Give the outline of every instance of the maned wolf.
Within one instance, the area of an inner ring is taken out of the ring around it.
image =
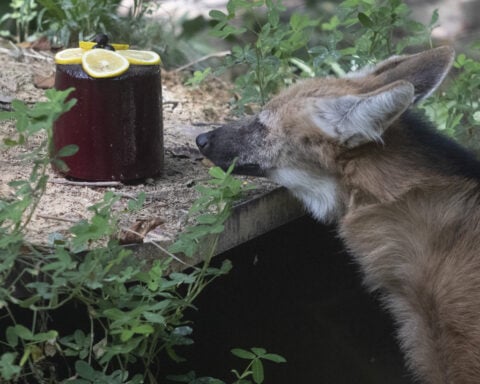
[[[413,55],[395,56],[373,67],[339,78],[318,78],[298,83],[272,99],[257,116],[199,135],[196,142],[203,155],[225,168],[236,158],[235,171],[240,174],[266,176],[291,190],[318,220],[337,220],[340,237],[361,266],[368,289],[382,291],[385,304],[393,315],[398,326],[398,337],[409,366],[421,382],[432,384],[480,384],[480,164],[467,152],[450,140],[444,137],[409,109],[411,105],[429,96],[443,80],[452,65],[454,53],[450,47],[441,47]]]

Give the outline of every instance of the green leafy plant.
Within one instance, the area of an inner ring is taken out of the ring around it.
[[[183,314],[208,283],[229,271],[231,264],[225,261],[218,269],[209,265],[218,236],[223,231],[223,224],[230,214],[234,200],[245,190],[246,186],[231,176],[232,167],[227,172],[213,167],[210,171],[212,179],[198,189],[200,196],[192,208],[193,223],[172,247],[173,251],[191,256],[195,252],[205,252],[205,263],[199,266],[192,266],[189,273],[175,271],[171,262],[180,258],[165,251],[163,257],[150,261],[137,259],[117,241],[118,213],[114,214],[112,207],[121,197],[107,191],[102,200],[89,208],[92,214],[91,219],[81,221],[71,227],[69,236],[56,238],[51,249],[38,249],[24,241],[24,230],[45,190],[47,180],[46,169],[53,161],[57,167],[66,167],[61,158],[77,151],[76,146],[68,146],[55,153],[51,150],[53,122],[64,112],[72,107],[76,100],[67,100],[71,90],[61,91],[50,90],[46,93],[48,101],[35,104],[31,109],[18,100],[12,103],[13,111],[0,114],[0,119],[14,119],[17,130],[16,137],[4,140],[8,146],[22,145],[34,135],[44,136],[42,143],[27,157],[34,165],[29,179],[9,183],[15,190],[15,196],[10,201],[0,200],[0,315],[4,331],[0,335],[0,377],[4,380],[16,381],[27,377],[37,381],[49,380],[53,382],[68,378],[74,383],[138,383],[143,380],[156,383],[156,367],[160,367],[164,352],[174,359],[179,359],[174,350],[175,346],[190,344],[192,330]],[[66,329],[63,319],[74,307],[76,318],[84,319],[70,330]],[[145,196],[139,196],[136,203],[129,204],[129,209],[140,209]]]
[[[66,100],[73,89],[68,89],[64,91],[47,90],[45,94],[48,101],[36,103],[33,108],[29,108],[24,102],[17,100],[12,101],[12,111],[7,111],[0,112],[0,119],[15,120],[17,134],[15,138],[8,138],[4,140],[4,144],[11,146],[23,145],[28,137],[42,133],[44,138],[32,151],[25,156],[25,160],[30,160],[33,166],[30,176],[27,180],[19,180],[9,183],[15,189],[15,198],[11,201],[0,201],[0,248],[10,249],[9,264],[13,262],[15,253],[10,247],[18,247],[21,243],[23,236],[23,231],[30,221],[39,201],[45,190],[47,182],[47,170],[51,163],[63,170],[67,167],[61,158],[74,154],[79,148],[74,145],[69,145],[54,154],[52,148],[53,124],[58,117],[72,108],[76,101],[75,99]]]
[[[9,289],[3,284],[2,305],[12,325],[7,327],[3,354],[0,361],[16,361],[11,365],[0,366],[0,376],[7,378],[31,375],[39,380],[46,374],[37,364],[48,365],[48,359],[61,355],[74,359],[76,373],[81,379],[72,380],[76,383],[95,382],[99,380],[119,383],[147,381],[152,383],[156,382],[155,367],[162,363],[158,361],[160,352],[164,351],[174,359],[178,358],[173,349],[176,345],[189,345],[191,341],[189,337],[192,331],[183,317],[184,310],[192,306],[195,298],[214,278],[228,272],[230,265],[227,261],[218,269],[205,264],[189,273],[169,272],[171,258],[158,259],[148,266],[146,260],[137,260],[111,236],[116,232],[115,219],[111,217],[112,206],[119,198],[112,193],[107,193],[102,201],[90,208],[94,214],[91,220],[83,221],[72,227],[71,232],[74,236],[71,240],[65,239],[46,255],[35,252],[30,255],[17,254],[14,265],[7,275],[6,280],[16,276]],[[72,305],[77,307],[76,311],[85,318],[85,327],[76,329],[72,334],[65,334],[58,328],[61,320],[49,315]],[[15,315],[15,308],[29,308],[32,317],[30,327],[18,325],[20,320]],[[129,378],[130,365],[140,363],[145,373]],[[23,297],[16,297],[14,292],[21,286],[24,292]],[[108,240],[107,246],[95,246],[95,241]],[[61,376],[49,379],[61,380]],[[50,344],[50,353],[45,352]]]
[[[0,19],[0,23],[5,29],[0,31],[0,35],[13,39],[17,42],[26,41],[38,36],[47,36],[54,46],[60,46],[67,47],[75,45],[82,40],[87,40],[99,33],[106,33],[112,36],[112,41],[134,43],[144,47],[154,45],[153,42],[163,41],[162,36],[166,30],[156,21],[147,20],[147,16],[160,6],[156,3],[134,0],[128,14],[123,16],[119,15],[120,0],[11,0],[10,7],[12,11],[4,14]]]
[[[238,77],[235,82],[235,92],[239,94],[240,102],[236,105],[242,112],[244,106],[251,103],[263,105],[268,99],[270,95],[278,91],[280,87],[291,82],[296,67],[290,61],[298,51],[303,50],[314,27],[318,25],[318,21],[310,19],[307,15],[294,13],[290,19],[289,23],[282,23],[279,16],[285,9],[281,2],[273,0],[257,1],[230,0],[227,4],[227,13],[216,10],[211,11],[210,15],[216,23],[212,30],[211,35],[224,39],[231,37],[237,38],[246,35],[243,45],[233,45],[232,54],[226,58],[225,66],[221,70],[235,66],[244,65],[247,69],[244,74]],[[255,20],[255,24],[248,26],[237,26],[233,21],[239,12],[246,13]],[[262,15],[265,10],[264,20],[260,21],[256,15]],[[253,38],[252,43],[246,41]]]
[[[57,45],[70,46],[81,40],[86,40],[98,33],[102,32],[106,33],[115,27],[116,24],[122,22],[121,18],[117,15],[117,8],[120,2],[120,0],[36,0],[42,7],[38,15],[37,23],[40,31],[44,33]]]
[[[434,13],[430,23],[426,26],[411,19],[409,7],[400,0],[345,0],[339,6],[335,14],[326,22],[320,23],[320,19],[313,19],[304,13],[294,12],[288,17],[288,22],[282,22],[286,9],[280,0],[251,1],[231,0],[227,3],[227,13],[216,10],[210,11],[210,16],[215,22],[211,34],[222,39],[233,38],[243,43],[233,45],[231,55],[227,57],[223,66],[212,74],[218,74],[229,68],[240,65],[245,66],[245,71],[236,78],[234,92],[239,96],[235,106],[238,112],[244,112],[246,106],[262,105],[283,86],[290,84],[300,77],[311,77],[319,75],[343,75],[347,72],[394,54],[401,54],[407,46],[431,44],[431,31],[437,23],[438,13]],[[202,72],[197,71],[191,83],[196,84],[207,76],[210,72],[208,68]],[[236,21],[239,13],[246,19],[252,18],[256,20],[254,24],[242,23],[240,27]],[[401,31],[403,35],[401,39],[397,37]]]
[[[438,20],[438,12],[434,12],[428,25],[424,25],[412,19],[409,7],[402,0],[345,0],[340,4],[336,13],[328,22],[322,24],[322,31],[328,32],[327,41],[330,47],[323,47],[331,49],[340,48],[337,55],[347,61],[344,69],[350,69],[352,58],[361,61],[353,64],[361,65],[383,59],[394,54],[401,54],[406,47],[419,46],[431,46],[431,33]]]
[[[9,302],[15,306],[28,308],[29,303],[33,304],[37,298],[24,302],[18,299],[15,294],[15,288],[27,273],[34,274],[39,272],[35,268],[35,263],[30,260],[22,259],[22,255],[30,252],[34,255],[37,251],[23,240],[25,228],[31,219],[41,197],[45,191],[47,180],[47,169],[51,162],[60,167],[67,167],[61,158],[76,153],[77,146],[67,146],[54,154],[51,146],[54,121],[62,114],[72,108],[76,101],[75,99],[66,100],[73,89],[62,91],[50,90],[46,92],[47,101],[35,104],[33,108],[29,108],[25,103],[17,100],[12,101],[12,112],[0,112],[0,119],[15,120],[17,137],[5,139],[4,144],[11,146],[23,145],[29,137],[36,135],[43,135],[44,139],[24,158],[32,162],[33,166],[30,176],[27,180],[19,180],[9,183],[15,192],[14,197],[10,200],[0,200],[0,309],[3,316],[13,316]],[[57,337],[55,331],[50,331],[34,333],[14,320],[11,326],[5,327],[5,331],[3,345],[10,346],[9,350],[2,354],[0,358],[0,377],[7,379],[17,378],[26,362],[31,358],[37,359],[40,351],[39,344],[49,343]],[[24,271],[17,271],[24,261]],[[22,343],[21,352],[16,348]]]
[[[1,30],[0,35],[6,37],[10,37],[14,38],[16,42],[19,42],[27,40],[31,37],[32,27],[32,22],[38,17],[38,6],[35,0],[11,0],[10,4],[11,12],[5,13],[0,19],[0,25],[5,23],[7,21],[13,21],[15,31],[13,35],[11,34],[10,30]]]
[[[173,244],[168,250],[173,253],[183,253],[190,257],[199,251],[199,245],[205,246],[205,244],[201,244],[200,240],[213,235],[213,240],[211,243],[211,249],[215,249],[218,238],[218,234],[222,233],[224,229],[224,222],[230,217],[233,207],[233,203],[239,195],[253,187],[232,176],[232,172],[234,167],[235,162],[225,171],[218,167],[213,167],[208,171],[211,178],[206,184],[197,186],[196,190],[200,193],[200,197],[195,201],[190,209],[190,214],[194,215],[197,225],[188,227],[179,237],[175,244]],[[211,250],[206,253],[212,253]]]
[[[250,351],[238,348],[231,350],[232,354],[242,359],[249,361],[248,365],[241,373],[236,370],[232,370],[237,380],[233,384],[246,384],[251,382],[247,378],[251,377],[255,384],[260,384],[264,382],[264,370],[263,361],[268,361],[276,363],[284,363],[287,361],[283,357],[277,354],[268,353],[264,348],[254,348],[256,347],[250,349]]]
[[[464,54],[459,54],[454,63],[454,68],[459,72],[446,86],[441,93],[437,93],[425,102],[422,107],[430,118],[436,122],[439,128],[457,139],[465,146],[480,154],[480,62],[468,57]]]
[[[249,361],[247,365],[241,372],[233,368],[231,371],[235,377],[233,384],[252,384],[252,379],[254,384],[261,384],[265,381],[264,365],[264,361],[267,361],[275,363],[285,363],[287,359],[277,354],[269,353],[263,348],[254,347],[249,350],[238,348],[231,349],[231,353],[238,358]],[[169,376],[168,379],[174,382],[193,384],[225,384],[224,381],[210,377],[197,377],[195,372],[189,372],[188,374],[182,375]]]

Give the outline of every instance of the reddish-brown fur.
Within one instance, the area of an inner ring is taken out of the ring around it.
[[[308,80],[288,89],[271,101],[255,120],[235,127],[225,127],[202,136],[197,141],[203,153],[221,166],[227,166],[234,157],[238,157],[240,173],[244,164],[255,165],[259,174],[266,175],[291,189],[319,219],[336,219],[341,237],[361,267],[368,289],[382,291],[385,304],[392,313],[398,326],[398,338],[410,368],[422,382],[430,384],[480,384],[480,165],[460,148],[438,136],[406,110],[410,104],[428,96],[443,79],[453,61],[453,50],[443,47],[415,55],[391,58],[374,68],[346,78]]]

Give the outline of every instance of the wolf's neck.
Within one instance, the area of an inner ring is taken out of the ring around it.
[[[341,196],[342,194],[336,180],[333,176],[327,174],[321,175],[305,170],[301,170],[294,168],[275,169],[269,174],[269,178],[290,190],[298,199],[302,201],[306,208],[312,215],[316,219],[323,222],[329,222],[337,219],[343,213],[343,206]]]

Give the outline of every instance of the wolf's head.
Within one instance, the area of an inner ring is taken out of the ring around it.
[[[429,96],[438,86],[446,75],[453,61],[454,53],[450,47],[442,47],[413,55],[394,56],[373,67],[352,73],[343,78],[319,78],[302,81],[284,91],[270,101],[258,115],[219,128],[198,136],[196,141],[201,153],[221,167],[226,168],[236,159],[235,172],[241,174],[268,177],[293,191],[307,206],[317,218],[324,219],[336,214],[338,196],[337,178],[340,171],[336,160],[339,155],[370,142],[381,143],[383,134],[410,105]]]

